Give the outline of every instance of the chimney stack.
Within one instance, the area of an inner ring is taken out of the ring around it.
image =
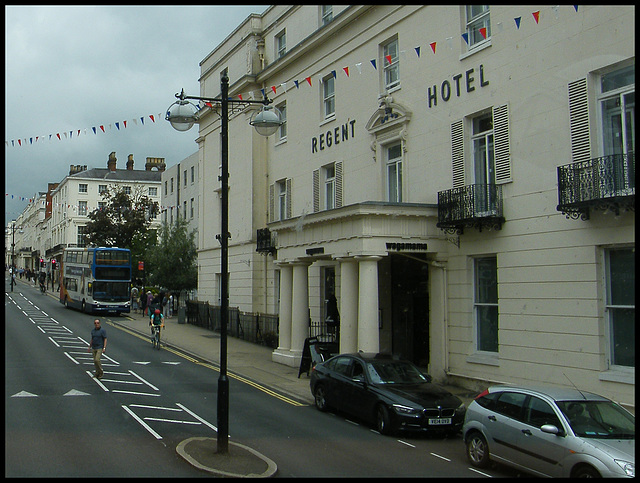
[[[108,161],[107,165],[109,170],[115,172],[116,170],[116,164],[117,158],[116,160],[115,152],[111,152],[109,155]]]
[[[145,170],[147,171],[151,171],[154,167],[157,168],[157,171],[162,172],[166,170],[165,158],[147,157],[146,159]]]
[[[132,170],[134,169],[134,165],[133,154],[129,154],[126,166],[127,171],[128,170]]]
[[[69,174],[70,176],[78,173],[87,170],[87,166],[85,165],[70,165],[70,169]]]

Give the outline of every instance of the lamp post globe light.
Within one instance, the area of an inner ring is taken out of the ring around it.
[[[265,107],[250,119],[250,123],[260,135],[268,136],[276,132],[283,122],[277,112],[267,106],[272,102],[265,96],[264,100],[244,100],[228,99],[229,78],[224,74],[221,78],[221,93],[220,98],[209,98],[185,95],[183,90],[174,96],[179,99],[168,108],[165,118],[177,131],[187,131],[198,121],[197,108],[187,100],[200,100],[209,103],[215,103],[221,107],[221,192],[221,232],[217,237],[221,244],[221,309],[220,352],[220,373],[218,381],[217,404],[217,454],[228,454],[229,381],[227,375],[227,333],[229,298],[228,289],[228,240],[229,236],[228,225],[228,135],[229,104],[261,104]]]

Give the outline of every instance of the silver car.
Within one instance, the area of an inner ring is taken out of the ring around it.
[[[462,431],[468,459],[473,466],[484,467],[492,460],[539,476],[550,477],[635,477],[635,416],[608,398],[575,389],[555,387],[532,387],[499,385],[491,387],[477,396],[468,407]]]

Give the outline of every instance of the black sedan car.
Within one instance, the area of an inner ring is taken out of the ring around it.
[[[441,387],[431,382],[431,376],[423,375],[413,363],[388,355],[359,352],[361,353],[337,355],[314,366],[310,380],[311,391],[314,397],[316,407],[323,412],[332,408],[366,420],[375,424],[375,428],[382,434],[391,434],[398,430],[411,430],[428,431],[454,434],[461,430],[466,410],[461,400]]]

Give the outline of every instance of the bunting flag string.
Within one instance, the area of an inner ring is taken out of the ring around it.
[[[48,137],[42,136],[31,136],[27,138],[20,138],[16,140],[5,141],[5,147],[25,147],[27,143],[31,145],[41,143],[47,140],[50,142],[56,138],[60,141],[69,139],[80,138],[82,133],[86,136],[88,129],[96,136],[100,130],[104,134],[113,129],[114,124],[116,131],[122,131],[130,127],[127,120],[112,123],[104,124],[99,124],[90,128],[70,130],[53,133],[48,135]],[[156,120],[162,118],[162,114],[158,113],[131,119],[136,126],[139,120],[143,127],[145,118],[149,118],[155,124]]]
[[[303,87],[305,82],[309,87],[313,87],[312,80],[312,75],[318,75],[320,85],[327,76],[320,73],[304,76],[302,82],[298,79],[291,79],[278,85],[270,85],[270,91],[274,96],[287,92],[286,84],[294,84],[297,91]],[[452,37],[445,37],[444,42],[444,48],[436,49],[439,43],[443,43],[438,40],[432,40],[427,43],[434,55],[441,55],[445,52],[453,50]],[[28,139],[29,144],[34,144],[34,136],[26,138],[20,138],[16,140],[5,141],[5,147],[25,147]],[[242,100],[246,98],[251,99],[264,98],[266,89],[264,88],[254,92],[242,93],[232,96]],[[359,76],[365,71],[363,64],[370,65],[374,72],[378,70],[377,60],[374,56],[368,63],[361,61],[354,64]],[[535,25],[539,26],[541,21],[545,21],[543,9],[531,12]],[[521,31],[524,21],[521,15],[513,18],[516,30]],[[90,128],[94,135],[98,134],[98,129],[105,134],[107,130],[103,123]],[[115,122],[116,131],[126,130],[128,120]],[[413,47],[416,59],[428,59],[432,56],[421,57],[421,45]],[[350,65],[341,67],[347,79],[357,79],[357,76],[351,76]],[[156,115],[149,115],[139,117],[140,125],[145,126],[145,118],[151,119],[152,123],[156,123]],[[386,68],[393,64],[393,56],[386,55],[382,58]],[[477,30],[483,39],[487,39],[489,34],[486,27],[482,27]],[[559,6],[544,8],[552,8],[555,20],[559,20]],[[507,27],[499,22],[496,29],[499,36]],[[469,35],[466,31],[461,36],[465,43],[469,45]],[[45,136],[35,136],[35,144],[45,141]],[[335,79],[337,78],[336,69],[331,69],[327,75],[331,75]],[[78,129],[75,137],[79,139],[82,130]],[[59,132],[55,134],[59,141],[63,139]],[[573,9],[577,14],[579,6],[574,4]],[[204,102],[204,106],[215,107],[209,102]],[[68,131],[68,139],[72,138],[73,131]],[[138,125],[138,119],[132,118],[134,125]],[[406,51],[401,51],[402,56],[406,58]],[[48,138],[50,142],[54,134],[49,134]],[[162,120],[162,115],[158,113],[157,118]],[[65,139],[67,139],[67,132],[63,132]],[[112,129],[112,125],[108,124],[108,130]],[[87,129],[84,129],[84,134],[87,135]],[[490,35],[495,36],[496,30]]]

